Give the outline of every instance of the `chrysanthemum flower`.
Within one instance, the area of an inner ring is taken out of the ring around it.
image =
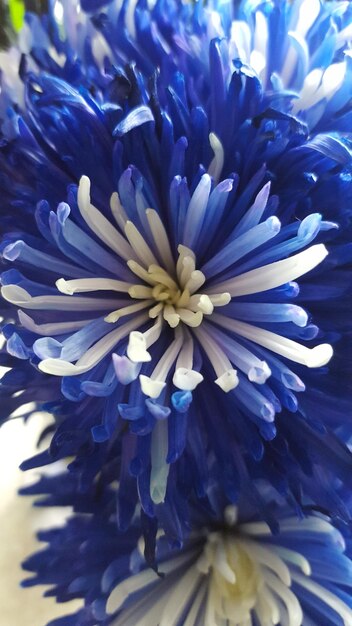
[[[144,543],[137,523],[126,534],[117,533],[113,513],[109,514],[104,497],[99,502],[99,513],[91,513],[97,506],[96,498],[87,495],[77,504],[86,514],[71,518],[64,527],[40,533],[39,538],[49,545],[23,563],[24,567],[35,575],[25,581],[24,585],[47,584],[51,586],[48,592],[62,602],[75,598],[84,598],[84,608],[76,614],[51,622],[51,626],[91,626],[99,624],[119,626],[279,626],[332,626],[352,624],[352,603],[350,593],[352,582],[352,565],[343,536],[326,516],[311,513],[299,519],[284,508],[277,512],[280,531],[273,535],[268,526],[246,506],[242,510],[229,505],[222,514],[217,504],[211,514],[197,505],[193,517],[193,528],[181,550],[175,550],[163,533],[159,534],[156,543],[157,570],[146,566],[143,553]],[[62,498],[51,483],[50,490],[55,503],[62,503]],[[41,491],[45,492],[48,488],[42,484]],[[277,505],[271,503],[274,512]],[[72,560],[72,554],[80,557]]]
[[[7,106],[2,125],[1,178],[4,271],[1,277],[7,346],[1,362],[13,369],[3,377],[4,419],[20,405],[33,401],[54,413],[57,426],[49,451],[30,461],[27,467],[72,455],[77,457],[71,466],[86,485],[112,465],[109,480],[120,479],[122,518],[131,519],[138,496],[149,516],[176,491],[205,493],[209,472],[222,483],[228,499],[235,501],[240,487],[259,472],[297,502],[301,489],[319,491],[322,505],[329,499],[334,510],[343,508],[331,494],[333,477],[349,481],[352,457],[344,444],[350,437],[345,411],[350,391],[341,375],[350,368],[347,353],[351,329],[348,301],[352,287],[347,265],[351,259],[350,236],[351,163],[349,90],[351,81],[348,42],[351,18],[350,7],[302,2],[241,3],[237,15],[231,15],[231,3],[189,4],[159,0],[152,9],[140,0],[133,15],[128,2],[109,2],[105,12],[86,16],[77,2],[52,2],[50,15],[41,20],[29,15],[19,43],[23,52],[19,70],[24,89],[5,79],[2,97]],[[92,2],[81,6],[93,12],[104,4]],[[174,463],[174,481],[168,480]]]

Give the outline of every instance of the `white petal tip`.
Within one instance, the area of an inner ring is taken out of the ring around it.
[[[135,227],[132,221],[128,220],[127,220],[125,224],[125,230],[126,236],[128,232],[129,234],[134,233],[135,229]]]
[[[303,563],[302,564],[302,569],[303,573],[307,576],[311,576],[312,572],[311,567],[308,561]]]
[[[220,307],[225,306],[230,303],[232,298],[231,297],[230,293],[226,292],[222,292],[224,293],[216,294],[212,294],[209,296],[211,301],[215,308],[216,307]]]
[[[56,376],[72,376],[80,374],[81,372],[75,365],[67,361],[59,359],[47,358],[49,359],[45,359],[38,364],[38,367],[42,372]]]
[[[179,309],[179,318],[183,323],[192,328],[196,328],[201,325],[203,318],[203,313],[200,311],[195,312],[195,313],[186,309]]]
[[[125,356],[121,356],[113,353],[112,357],[115,371],[118,381],[122,384],[126,385],[130,383],[135,380],[138,376],[140,369],[139,364],[133,362]]]
[[[107,615],[111,615],[115,613],[121,606],[123,603],[125,599],[123,595],[122,594],[116,595],[114,595],[114,590],[113,590],[110,595],[107,601],[106,608]]]
[[[140,375],[139,378],[141,386],[142,392],[146,395],[154,399],[158,398],[165,387],[167,383],[160,381],[154,380],[149,377],[144,375]]]
[[[132,331],[129,336],[129,341],[127,349],[127,355],[130,360],[135,363],[140,363],[147,362],[151,361],[151,356],[146,348],[146,341],[144,336],[142,332],[136,331]]]
[[[59,278],[55,283],[58,290],[59,291],[64,294],[68,295],[72,295],[74,294],[74,290],[69,286],[67,281],[63,278]]]
[[[164,312],[164,318],[171,328],[175,328],[179,325],[180,321],[180,316],[177,314],[169,314]]]
[[[237,371],[233,369],[229,369],[223,374],[215,380],[215,383],[226,393],[236,388],[239,383],[238,377],[237,375]]]
[[[329,344],[322,344],[315,347],[309,351],[309,355],[306,361],[306,365],[310,368],[316,368],[324,366],[329,362],[333,355],[333,347]]]
[[[314,250],[316,254],[317,263],[315,264],[317,265],[324,260],[329,253],[325,245],[323,244],[317,244],[313,246],[308,250]]]
[[[30,302],[32,298],[28,292],[24,289],[16,285],[6,285],[1,288],[0,292],[2,297],[7,301],[18,306],[25,305]]]
[[[184,391],[193,391],[203,380],[203,376],[197,371],[185,368],[178,368],[175,372],[173,379],[173,382],[176,387]]]
[[[234,505],[229,505],[225,508],[224,513],[224,517],[226,522],[229,526],[233,526],[237,523],[238,517],[238,508]]]
[[[176,316],[172,317],[171,319],[171,317],[167,319],[167,321],[171,328],[176,328],[179,324],[180,320],[179,316]]]
[[[80,179],[79,184],[82,185],[89,186],[90,188],[90,180],[88,176],[84,175],[82,175]]]
[[[104,321],[107,323],[115,323],[119,320],[120,316],[120,314],[116,311],[115,311],[104,317]]]
[[[91,185],[90,180],[87,176],[83,175],[80,179],[78,187],[78,191],[77,198],[79,210],[84,212],[87,210],[87,206],[90,202],[90,189]]]
[[[154,486],[151,485],[150,492],[151,498],[155,505],[156,504],[162,504],[165,500],[166,490],[163,488],[156,485]]]
[[[213,311],[214,309],[214,305],[213,305],[208,295],[202,294],[199,299],[198,306],[199,309],[202,313],[210,315]]]
[[[193,251],[188,247],[183,244],[179,244],[177,248],[179,255],[189,256],[195,259],[195,255]]]

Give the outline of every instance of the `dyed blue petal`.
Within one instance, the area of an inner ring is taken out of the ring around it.
[[[189,391],[178,391],[173,393],[171,398],[172,404],[176,410],[181,413],[185,413],[187,412],[192,401],[192,393]]]
[[[139,406],[124,404],[119,404],[118,407],[120,413],[122,418],[127,420],[130,421],[134,421],[139,419],[143,417],[144,415],[145,410],[143,406]]]
[[[160,527],[175,548],[188,543],[187,532],[222,522],[222,513],[229,501],[250,508],[250,520],[265,508],[256,483],[272,485],[293,510],[303,516],[308,505],[350,518],[351,499],[346,494],[351,470],[350,431],[347,417],[350,404],[350,322],[351,158],[350,61],[347,38],[352,17],[348,3],[313,3],[316,19],[309,25],[308,2],[185,2],[159,0],[151,7],[146,0],[120,3],[86,0],[77,14],[75,2],[49,3],[48,13],[40,18],[28,13],[24,54],[17,75],[4,66],[0,94],[0,172],[3,285],[25,289],[32,297],[58,295],[55,284],[59,278],[126,280],[126,305],[133,301],[127,286],[142,281],[125,265],[128,258],[138,259],[148,273],[152,264],[170,264],[175,280],[179,244],[190,245],[189,268],[204,269],[204,289],[261,266],[287,259],[315,241],[327,245],[329,256],[308,275],[272,289],[234,298],[220,313],[253,326],[253,333],[274,332],[281,347],[290,339],[299,343],[291,356],[321,343],[331,343],[335,356],[322,368],[309,368],[239,336],[213,329],[215,345],[207,353],[194,328],[181,322],[175,332],[164,318],[161,336],[149,345],[150,362],[135,363],[128,358],[129,332],[92,367],[77,376],[43,375],[38,359],[63,359],[73,363],[100,348],[109,334],[135,321],[134,313],[111,326],[91,310],[62,312],[42,307],[28,315],[6,300],[1,308],[6,345],[0,354],[0,363],[13,369],[0,380],[1,422],[24,404],[49,410],[52,417],[41,438],[51,447],[24,464],[24,469],[71,457],[68,472],[47,488],[45,504],[73,506],[75,512],[64,542],[48,532],[49,552],[31,563],[37,572],[42,562],[55,564],[38,573],[37,582],[56,585],[50,592],[63,602],[75,595],[84,597],[85,609],[77,618],[85,626],[112,621],[105,614],[100,575],[125,547],[130,556],[143,529],[148,564],[155,568],[155,537]],[[150,443],[160,426],[164,427],[163,469],[169,473],[164,502],[154,506],[150,490],[151,471],[160,450]],[[178,358],[205,378],[193,392],[178,390],[172,382]],[[139,372],[150,378],[160,363],[165,387],[158,399],[147,399],[140,389]],[[214,383],[229,362],[239,370],[239,385],[226,394]],[[91,179],[91,224],[84,219],[79,184],[82,175]],[[265,360],[268,377],[260,385],[249,380],[247,359]],[[176,331],[188,339],[170,364],[162,360]],[[344,76],[333,94],[321,88],[332,63]],[[74,573],[51,553],[52,546],[77,556]],[[323,77],[317,95],[309,92],[310,71],[316,67]],[[131,247],[125,236],[125,220],[132,221],[140,234]],[[306,617],[320,625],[321,608],[308,608]],[[204,329],[213,327],[211,305],[207,300]],[[147,334],[154,322],[146,316],[136,331]],[[77,325],[77,330],[60,333],[62,321]],[[121,579],[128,577],[128,558],[121,565]],[[70,497],[62,484],[74,475]],[[149,206],[163,225],[148,215]],[[273,227],[271,239],[261,232]],[[118,525],[126,531],[122,539],[117,530]],[[25,420],[32,411],[22,407]],[[104,297],[99,288],[91,297]],[[166,540],[162,555],[170,554]],[[72,303],[85,296],[73,294]],[[121,236],[127,246],[120,250]]]
[[[106,429],[103,425],[98,425],[92,428],[92,435],[95,442],[100,443],[101,443],[108,440],[109,438],[109,434]]]
[[[17,358],[22,359],[26,359],[30,358],[31,354],[31,350],[29,350],[21,338],[17,333],[14,333],[8,338],[6,348],[9,354]]]
[[[182,411],[170,416],[168,423],[168,433],[169,441],[167,459],[166,459],[168,463],[174,463],[179,458],[180,458],[185,448],[187,441],[187,434],[188,416],[186,411]]]
[[[111,364],[106,370],[102,383],[95,380],[82,380],[81,384],[81,388],[84,393],[90,396],[97,397],[109,397],[112,393],[116,387],[117,383],[114,370]]]
[[[318,135],[311,140],[306,146],[311,149],[315,150],[330,158],[334,161],[342,164],[347,165],[351,163],[351,151],[346,144],[336,137],[329,135]]]

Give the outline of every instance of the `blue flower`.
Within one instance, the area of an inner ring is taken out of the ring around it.
[[[41,20],[30,14],[19,44],[22,52],[19,74],[25,93],[9,77],[1,96],[4,111],[0,155],[3,235],[1,253],[5,269],[1,276],[6,347],[2,363],[12,369],[2,378],[2,393],[7,396],[3,419],[24,403],[34,402],[56,417],[50,448],[22,466],[31,467],[74,455],[70,468],[87,488],[101,473],[108,484],[119,478],[119,525],[127,528],[139,499],[146,514],[153,517],[159,504],[182,519],[182,504],[191,492],[203,497],[211,478],[222,484],[228,501],[236,502],[240,488],[259,475],[265,477],[290,500],[300,506],[300,490],[319,494],[320,504],[347,514],[334,489],[335,481],[350,482],[352,456],[345,444],[351,438],[345,410],[350,402],[350,388],[343,377],[349,370],[351,228],[350,56],[347,43],[352,9],[304,2],[241,3],[237,15],[231,16],[231,3],[189,4],[159,0],[152,10],[141,0],[132,16],[128,2],[107,4],[105,13],[94,13],[103,3],[81,4],[94,15],[87,17],[76,2],[53,2],[50,14]]]
[[[52,586],[47,593],[62,602],[76,598],[84,598],[84,606],[78,613],[50,622],[50,626],[91,626],[98,624],[120,626],[176,626],[221,625],[226,621],[230,626],[276,624],[294,626],[305,624],[333,626],[352,624],[351,609],[352,564],[349,551],[350,531],[345,526],[339,530],[328,516],[308,510],[299,518],[278,502],[269,498],[270,490],[265,497],[268,506],[278,519],[278,528],[273,532],[265,521],[249,507],[246,495],[237,508],[231,505],[224,509],[216,491],[210,492],[207,498],[193,507],[191,531],[187,530],[182,547],[173,545],[168,534],[160,533],[155,537],[156,526],[146,517],[140,526],[136,519],[127,534],[117,532],[114,512],[107,506],[105,496],[91,494],[78,498],[66,483],[66,498],[62,500],[63,480],[50,478],[50,486],[43,484],[35,489],[36,493],[52,492],[51,504],[74,503],[81,513],[69,519],[63,527],[41,532],[38,538],[49,545],[25,561],[24,568],[34,575],[24,581],[24,585],[44,584]],[[145,558],[152,543],[156,550],[156,560],[147,566]],[[72,560],[72,554],[80,557]]]

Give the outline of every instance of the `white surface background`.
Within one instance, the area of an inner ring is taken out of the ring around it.
[[[35,541],[35,531],[40,528],[59,525],[70,510],[66,509],[34,509],[31,505],[31,498],[17,495],[17,489],[24,485],[34,483],[38,475],[38,471],[21,472],[18,467],[21,462],[33,454],[39,432],[46,421],[44,416],[37,414],[25,425],[20,419],[16,419],[0,428],[0,525],[1,533],[0,562],[0,626],[42,626],[55,617],[73,612],[77,607],[77,603],[56,604],[52,598],[43,598],[44,587],[23,589],[18,585],[22,579],[31,574],[22,570],[20,564],[27,556],[46,544]]]

